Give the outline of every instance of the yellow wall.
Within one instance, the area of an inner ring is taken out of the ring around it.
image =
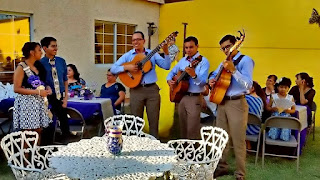
[[[21,50],[25,42],[29,42],[30,40],[30,34],[29,21],[28,17],[23,19],[19,19],[14,21],[15,22],[9,21],[0,21],[0,52],[3,53],[10,53],[8,54],[0,55],[1,56],[3,56],[0,61],[4,61],[4,66],[7,62],[6,61],[6,56],[10,56],[12,60],[16,58],[15,52],[19,54],[18,55],[20,58],[22,55],[22,50]]]
[[[177,40],[177,44],[182,52],[183,38],[183,27],[182,22],[187,22],[187,36],[193,35],[199,39],[199,52],[210,60],[210,71],[214,70],[225,57],[220,51],[218,41],[226,34],[236,34],[238,30],[244,28],[247,36],[241,48],[242,53],[248,55],[254,59],[255,63],[255,67],[253,76],[264,88],[266,79],[269,74],[275,74],[279,77],[290,77],[294,86],[295,74],[301,72],[305,72],[314,77],[315,90],[320,94],[320,73],[317,73],[320,64],[318,58],[320,54],[320,29],[318,25],[308,23],[313,7],[320,11],[320,1],[316,0],[302,1],[303,0],[261,1],[246,0],[240,1],[235,0],[225,1],[203,0],[194,0],[185,2],[165,4],[160,8],[159,40],[163,39],[171,32],[176,30],[180,32]],[[164,80],[159,78],[158,82],[162,88],[161,121],[171,122],[167,118],[173,118],[173,105],[168,100],[168,88]],[[166,76],[169,72],[160,70],[158,77]],[[319,95],[315,95],[315,102],[320,105]],[[316,123],[320,126],[320,120]],[[320,119],[320,112],[317,118]]]

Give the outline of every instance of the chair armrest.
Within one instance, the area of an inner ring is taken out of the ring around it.
[[[31,168],[20,167],[12,164],[10,163],[8,163],[8,166],[14,169],[20,170],[33,172],[37,172],[41,173],[43,171],[41,169]]]

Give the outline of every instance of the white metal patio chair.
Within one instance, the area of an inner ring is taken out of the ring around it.
[[[251,150],[247,149],[248,152],[254,152],[256,153],[255,164],[256,165],[257,163],[259,151],[260,146],[260,142],[262,129],[261,130],[262,125],[262,121],[261,118],[254,114],[250,113],[248,115],[248,120],[247,124],[254,125],[255,125],[259,126],[260,130],[258,135],[246,135],[246,140],[248,141],[255,142],[257,143],[256,150]]]
[[[37,145],[39,138],[38,133],[33,131],[18,131],[6,135],[1,141],[1,146],[8,161],[8,165],[10,166],[13,173],[16,179],[69,179],[63,174],[56,173],[53,169],[49,168],[49,163],[48,158],[51,157],[52,153],[58,150],[62,146],[41,146],[43,147]]]
[[[300,148],[300,139],[301,127],[301,123],[297,118],[291,117],[284,117],[275,116],[268,118],[265,123],[265,126],[263,132],[263,138],[262,159],[262,167],[264,167],[264,157],[265,155],[281,157],[294,158],[298,159],[297,160],[297,171],[299,170],[299,166]],[[266,136],[266,132],[265,128],[267,127],[286,128],[294,130],[298,130],[298,135],[297,140],[294,135],[291,135],[290,140],[288,141],[276,140],[269,138],[267,134]],[[297,148],[296,155],[297,156],[286,155],[282,155],[267,153],[265,153],[265,145],[272,145],[288,147],[292,147]]]
[[[176,140],[172,140],[168,142],[169,147],[174,148],[179,162],[172,172],[174,176],[180,176],[177,178],[186,179],[213,179],[213,174],[216,168],[228,141],[229,137],[226,131],[220,128],[216,127],[207,126],[201,128],[201,140],[190,140],[184,139]]]
[[[136,116],[130,115],[125,115],[116,115],[108,118],[104,121],[104,125],[106,129],[109,126],[116,125],[120,125],[118,124],[123,123],[122,135],[131,136],[133,135],[141,137],[147,137],[153,140],[157,140],[155,137],[142,131],[145,125],[145,123],[144,119],[141,118]]]

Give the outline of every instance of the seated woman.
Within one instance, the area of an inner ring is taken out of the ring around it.
[[[313,99],[315,95],[316,91],[313,88],[314,84],[313,83],[313,78],[308,75],[307,73],[303,72],[296,75],[296,86],[292,87],[288,94],[290,94],[294,97],[296,105],[303,105],[307,106],[308,116],[308,126],[310,126],[312,122],[312,117],[311,110]]]
[[[266,104],[268,104],[270,99],[271,95],[277,93],[278,91],[276,87],[277,76],[275,75],[269,75],[266,82],[266,87],[265,87],[262,89],[265,94],[266,100]],[[268,118],[270,117],[272,112],[268,111],[265,106],[265,110],[262,114],[262,120],[264,121]]]
[[[293,102],[293,104],[290,108],[282,110],[276,103],[274,102],[279,100],[277,99],[286,99],[290,101],[294,102],[294,100],[293,96],[288,94],[289,89],[291,85],[291,80],[288,78],[284,77],[280,79],[277,89],[278,87],[278,93],[274,94],[272,94],[269,102],[267,108],[270,111],[272,111],[272,116],[276,116],[289,117],[292,115],[289,115],[295,112],[295,105]],[[289,141],[291,136],[291,131],[290,129],[282,128],[283,129],[271,127],[268,132],[268,136],[272,139],[280,139],[284,141]]]
[[[117,75],[112,74],[110,71],[110,69],[108,69],[107,74],[107,83],[106,83],[101,86],[100,97],[103,98],[110,98],[112,102],[115,115],[116,114],[120,114],[121,110],[121,104],[124,100],[125,98],[125,94],[126,90],[124,86],[120,83],[116,82],[117,76]]]
[[[253,84],[249,94],[245,96],[249,107],[249,113],[255,114],[261,118],[262,117],[262,113],[264,109],[266,106],[266,98],[264,93],[259,84],[255,81],[253,81]],[[255,125],[248,124],[247,127],[246,134],[250,135],[254,135],[259,134],[260,128],[259,126]]]
[[[266,101],[268,104],[271,96],[271,94],[274,94],[278,92],[277,88],[276,87],[277,76],[275,75],[269,75],[266,82],[266,87],[265,87],[262,89],[266,96]]]
[[[80,74],[77,69],[75,65],[73,64],[68,64],[67,67],[67,72],[68,82],[69,92],[73,91],[77,93],[78,96],[78,89],[85,87],[86,83],[81,77],[80,79]]]

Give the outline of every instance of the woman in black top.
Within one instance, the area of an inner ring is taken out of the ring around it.
[[[41,136],[41,132],[43,127],[47,127],[52,120],[49,118],[47,108],[45,105],[44,99],[47,95],[52,93],[52,90],[44,90],[45,84],[45,80],[46,74],[44,68],[40,62],[38,61],[41,57],[42,53],[40,44],[35,42],[26,42],[22,49],[24,57],[25,55],[26,60],[18,65],[15,71],[14,76],[14,92],[19,93],[15,99],[14,104],[13,118],[14,128],[21,130],[31,130],[36,131],[39,135],[39,140]]]
[[[302,73],[298,73],[296,76],[296,81],[295,81],[297,85],[291,88],[291,89],[289,92],[289,94],[293,95],[296,105],[303,105],[307,106],[308,114],[308,125],[311,125],[311,108],[316,91],[313,88],[314,84],[313,83],[313,78],[308,75],[307,73],[303,72]]]
[[[86,84],[86,83],[81,77],[80,79],[80,74],[77,69],[75,65],[73,64],[69,64],[67,65],[67,69],[68,75],[67,73],[68,80],[68,84],[69,92],[75,91],[74,92],[78,95],[79,95],[80,89],[84,88]]]

